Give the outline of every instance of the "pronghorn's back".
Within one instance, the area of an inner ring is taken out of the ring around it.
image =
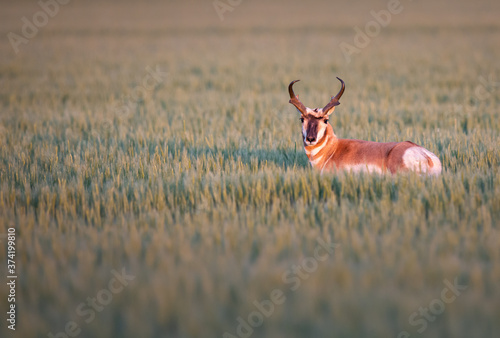
[[[342,89],[323,109],[311,109],[304,106],[295,95],[292,87],[296,80],[289,85],[290,101],[301,113],[304,145],[306,153],[312,166],[322,171],[335,170],[344,170],[356,172],[362,171],[380,173],[388,172],[392,173],[410,171],[432,175],[440,174],[442,169],[440,160],[437,156],[428,150],[410,141],[385,143],[347,139],[338,139],[333,131],[332,127],[328,122],[328,117],[339,103],[338,101],[345,90],[345,84],[341,79]]]

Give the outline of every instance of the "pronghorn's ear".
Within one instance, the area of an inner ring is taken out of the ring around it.
[[[324,116],[329,116],[334,111],[336,106],[340,104],[339,100],[342,95],[343,95],[345,88],[345,84],[343,80],[337,77],[337,79],[341,82],[342,86],[341,89],[336,96],[331,98],[330,102],[323,108],[323,112]]]
[[[330,116],[334,111],[336,106],[340,104],[340,102],[338,102],[334,105],[333,105],[326,110],[326,112],[324,109],[326,108],[323,108],[323,112],[323,116],[326,117]]]

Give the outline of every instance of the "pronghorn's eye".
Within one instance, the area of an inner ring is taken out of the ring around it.
[[[329,120],[327,118],[326,120],[325,118],[324,123],[327,124]]]
[[[301,117],[300,120],[303,124],[304,121],[304,118]]]

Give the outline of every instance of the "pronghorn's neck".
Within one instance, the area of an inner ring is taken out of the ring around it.
[[[322,138],[314,145],[309,146],[304,143],[304,148],[307,155],[312,166],[322,169],[324,166],[333,155],[335,152],[338,139],[332,129],[331,125],[327,125],[325,132]]]

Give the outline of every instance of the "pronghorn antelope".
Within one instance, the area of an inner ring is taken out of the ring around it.
[[[438,157],[428,150],[410,141],[385,143],[348,139],[338,139],[328,121],[329,117],[335,109],[345,89],[345,83],[337,77],[342,86],[338,94],[323,108],[312,109],[304,106],[293,92],[293,85],[300,80],[291,81],[288,88],[290,97],[289,102],[294,105],[301,114],[303,140],[305,151],[312,166],[321,170],[344,170],[356,172],[364,171],[368,172],[383,173],[388,171],[392,173],[408,171],[436,175],[441,173],[441,163]]]

